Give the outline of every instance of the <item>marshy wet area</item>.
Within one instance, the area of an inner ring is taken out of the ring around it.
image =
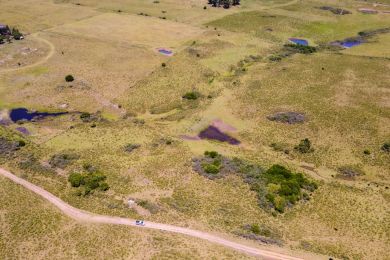
[[[384,28],[368,31],[363,31],[359,32],[357,36],[344,39],[345,40],[331,42],[330,44],[335,46],[339,46],[345,48],[351,48],[368,42],[369,39],[377,35],[381,34],[390,33],[390,27],[386,27],[388,28]]]
[[[9,114],[11,121],[15,123],[19,121],[30,121],[42,119],[49,117],[55,117],[63,115],[68,114],[68,112],[47,112],[29,111],[28,109],[24,108],[15,108],[17,109],[12,109]]]

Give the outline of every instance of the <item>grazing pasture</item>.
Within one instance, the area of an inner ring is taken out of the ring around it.
[[[25,35],[25,40],[0,43],[0,166],[46,189],[75,207],[97,213],[171,224],[215,233],[253,245],[271,246],[277,250],[294,250],[298,256],[310,252],[323,258],[366,259],[383,259],[387,252],[390,197],[390,155],[387,148],[390,141],[390,52],[389,13],[362,14],[358,8],[390,9],[385,6],[373,6],[374,1],[330,0],[241,0],[241,4],[228,9],[210,7],[205,0],[172,1],[112,0],[0,0],[0,23],[15,26]],[[157,232],[75,223],[23,189],[0,177],[0,191],[5,203],[0,204],[0,258],[126,258],[141,259],[194,258],[243,259],[248,256],[193,239]],[[363,36],[362,44],[347,49],[335,43]],[[320,8],[324,6],[349,10],[351,14],[339,15]],[[26,108],[22,112],[26,120],[12,120],[16,108]],[[309,46],[297,45],[290,39],[305,39]],[[53,113],[61,116],[44,116]]]

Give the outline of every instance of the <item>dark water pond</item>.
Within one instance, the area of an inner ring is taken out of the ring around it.
[[[289,42],[290,41],[296,44],[301,45],[308,46],[309,44],[307,40],[295,38],[289,38]]]
[[[17,108],[11,110],[9,115],[11,120],[14,122],[20,121],[21,120],[25,120],[30,121],[34,119],[42,119],[48,117],[53,117],[63,115],[69,113],[67,112],[58,112],[54,113],[46,112],[30,112],[28,109],[24,108]]]
[[[349,48],[360,45],[361,43],[362,45],[362,42],[357,40],[353,40],[351,41],[345,41],[341,43],[342,46],[346,48]]]
[[[161,53],[161,54],[170,56],[173,55],[173,52],[169,50],[165,49],[158,49],[159,53]]]
[[[198,136],[202,139],[206,139],[215,140],[223,142],[226,142],[233,145],[237,145],[240,144],[240,141],[222,132],[217,128],[213,126],[210,126],[200,132]]]

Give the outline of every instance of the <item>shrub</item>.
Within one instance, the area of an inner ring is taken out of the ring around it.
[[[54,168],[58,168],[63,169],[67,167],[68,165],[72,163],[72,161],[76,160],[80,157],[78,155],[74,154],[68,154],[62,153],[60,154],[56,154],[51,157],[49,161],[50,166],[51,166]]]
[[[24,147],[26,144],[27,143],[23,140],[19,140],[18,142],[17,140],[17,146],[20,147]]]
[[[124,148],[125,151],[130,153],[134,150],[139,148],[141,146],[138,144],[127,144]]]
[[[90,117],[91,119],[91,114],[87,112],[84,112],[80,114],[80,119],[85,122],[89,121]]]
[[[220,170],[220,167],[217,166],[213,164],[204,164],[203,167],[203,169],[206,173],[211,174],[218,174]]]
[[[339,177],[341,177],[349,179],[353,179],[358,176],[364,175],[364,173],[359,167],[351,165],[346,165],[348,166],[343,166],[338,168],[338,172],[340,173]]]
[[[298,152],[303,153],[309,153],[314,151],[314,150],[311,146],[311,142],[308,138],[304,138],[306,139],[301,140],[299,144],[293,149],[296,149]]]
[[[366,155],[370,155],[372,153],[370,151],[366,149],[365,151],[364,149],[363,153]]]
[[[390,151],[390,142],[387,142],[383,144],[381,148],[382,151],[389,153]]]
[[[72,75],[68,75],[65,77],[65,81],[68,82],[73,82],[74,81],[74,77]]]
[[[214,151],[205,151],[204,155],[207,157],[214,158],[218,157],[219,156],[218,152]]]
[[[162,63],[161,65],[162,67],[166,67],[167,66],[166,63]]]
[[[78,173],[71,173],[68,178],[68,180],[70,183],[72,187],[81,187],[79,186],[84,185],[84,176],[82,174]]]
[[[72,187],[84,187],[84,195],[88,195],[89,194],[94,190],[98,188],[102,191],[106,191],[109,189],[109,185],[105,182],[106,178],[106,176],[105,175],[101,173],[96,171],[97,172],[89,173],[73,173],[69,175],[68,180],[70,183]]]
[[[317,51],[316,47],[303,45],[299,44],[287,44],[286,43],[285,48],[291,51],[300,53],[305,54],[315,53]]]
[[[108,184],[106,182],[102,182],[104,183],[101,183],[99,187],[101,191],[106,191],[110,188]]]
[[[200,97],[200,93],[199,93],[195,91],[191,91],[193,92],[188,92],[181,97],[184,99],[191,100],[195,100],[199,98]]]
[[[284,212],[284,208],[288,203],[295,204],[303,196],[301,190],[302,189],[313,191],[317,188],[317,184],[308,180],[300,173],[294,173],[284,167],[280,165],[273,165],[265,172],[264,177],[267,184],[267,190],[266,199],[271,202],[275,209],[280,212]]]
[[[19,40],[23,38],[23,34],[21,33],[20,32],[17,28],[13,28],[11,33],[15,40]]]
[[[250,231],[255,234],[259,235],[261,233],[260,226],[258,224],[254,224],[250,226]]]

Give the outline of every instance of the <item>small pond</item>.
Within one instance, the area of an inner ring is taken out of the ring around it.
[[[159,51],[158,52],[164,55],[171,56],[173,55],[173,52],[169,50],[161,48],[157,50]]]
[[[347,41],[341,42],[341,46],[343,46],[345,48],[349,48],[360,45],[361,43],[362,45],[362,42],[357,40],[350,40],[352,41]]]
[[[42,119],[48,117],[53,117],[63,115],[69,113],[67,112],[57,112],[53,113],[47,112],[30,112],[28,109],[24,108],[17,108],[11,110],[9,116],[12,121],[15,122],[22,120],[25,120],[30,121],[34,119]]]
[[[308,46],[309,44],[307,40],[303,39],[293,38],[289,38],[289,42],[290,41],[296,44],[301,45]]]

